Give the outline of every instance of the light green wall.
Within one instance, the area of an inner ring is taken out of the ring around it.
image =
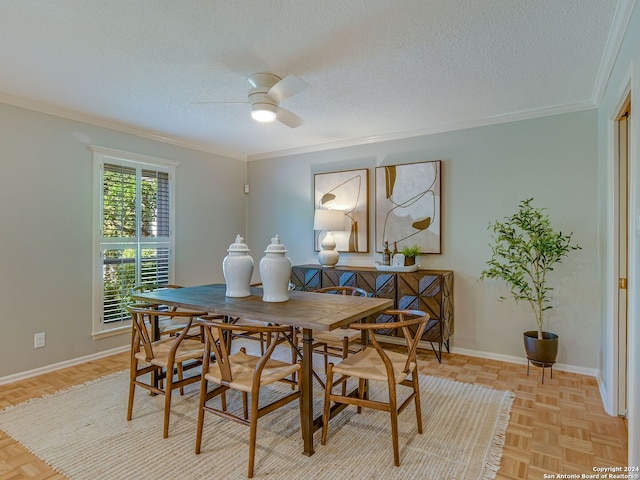
[[[242,186],[246,181],[246,162],[219,157],[3,104],[0,104],[0,291],[0,377],[81,357],[127,344],[129,333],[94,341],[91,335],[92,261],[92,154],[87,145],[92,144],[181,162],[176,171],[176,283],[188,285],[223,281],[221,265],[232,234],[245,232],[245,197]],[[38,332],[46,332],[46,348],[33,349],[33,335]]]
[[[523,357],[522,332],[536,327],[528,306],[497,300],[505,291],[499,283],[479,281],[480,273],[490,255],[487,227],[490,221],[512,214],[521,199],[534,197],[536,205],[549,208],[552,223],[565,232],[573,231],[576,239],[583,248],[557,267],[551,278],[555,287],[555,309],[549,311],[547,329],[560,335],[559,363],[585,370],[596,369],[601,321],[601,297],[598,277],[597,178],[597,111],[587,111],[406,139],[249,162],[248,173],[251,190],[249,197],[249,247],[260,253],[275,233],[279,233],[294,264],[317,263],[312,241],[313,175],[319,173],[369,167],[369,224],[370,250],[374,249],[374,179],[376,166],[442,159],[442,254],[420,257],[420,264],[429,268],[454,270],[455,332],[452,341],[454,348],[483,352],[499,356]],[[372,251],[368,254],[342,254],[340,264],[371,265],[380,257]]]
[[[0,105],[2,172],[0,187],[3,256],[0,288],[4,307],[2,318],[10,334],[1,338],[4,353],[30,352],[25,362],[17,366],[1,365],[0,376],[78,357],[124,344],[122,336],[95,341],[91,337],[91,156],[87,143],[181,161],[177,171],[177,284],[196,284],[222,280],[221,262],[236,233],[245,232],[245,201],[248,197],[248,240],[257,264],[272,235],[280,233],[294,263],[316,262],[311,239],[313,174],[355,168],[370,168],[370,249],[373,249],[373,182],[375,166],[442,159],[443,253],[419,259],[424,266],[455,270],[456,330],[453,347],[510,356],[522,356],[521,331],[532,327],[526,308],[495,300],[502,292],[500,285],[477,280],[488,254],[486,224],[511,213],[519,200],[532,195],[541,206],[549,207],[553,221],[573,232],[583,248],[555,271],[558,307],[550,313],[549,329],[561,334],[560,364],[596,369],[601,306],[597,270],[597,229],[593,217],[597,209],[596,110],[407,139],[253,162],[249,164],[181,148],[6,105]],[[342,255],[342,263],[370,266],[377,257],[375,253]],[[34,350],[32,346],[34,332],[47,332],[47,348]],[[241,189],[248,177],[252,192],[246,197]]]

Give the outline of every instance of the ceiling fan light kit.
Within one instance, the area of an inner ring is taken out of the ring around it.
[[[250,86],[248,97],[252,110],[251,115],[254,120],[261,122],[271,122],[277,120],[291,128],[296,128],[304,123],[302,119],[293,113],[279,107],[280,101],[298,93],[307,87],[307,83],[292,75],[283,78],[270,73],[257,73],[252,75],[247,79]]]
[[[221,104],[238,103],[251,104],[251,115],[254,120],[264,123],[272,122],[276,120],[285,125],[291,128],[296,128],[303,124],[304,120],[295,114],[279,106],[280,101],[299,93],[308,86],[306,82],[293,75],[289,75],[283,79],[276,75],[269,73],[256,73],[247,78],[250,88],[248,94],[248,102],[197,102],[198,104],[207,103]]]
[[[251,115],[253,119],[259,122],[273,122],[276,118],[276,114],[277,110],[274,105],[264,104],[252,104],[252,110]]]
[[[259,122],[271,122],[276,119],[277,109],[277,101],[271,98],[268,94],[272,87],[280,81],[280,77],[272,74],[262,73],[258,73],[248,77],[248,84],[252,87],[249,92],[248,97],[252,110],[251,115],[253,119]]]

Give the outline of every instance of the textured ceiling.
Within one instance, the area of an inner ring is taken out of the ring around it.
[[[617,0],[244,0],[108,0],[0,0],[0,101],[65,112],[119,128],[131,128],[237,158],[261,158],[278,152],[286,153],[459,128],[528,112],[558,111],[591,107],[614,17]],[[295,130],[278,123],[260,124],[251,119],[249,105],[202,105],[195,102],[246,102],[248,75],[261,71],[298,76],[309,84],[306,90],[280,104],[306,121]]]

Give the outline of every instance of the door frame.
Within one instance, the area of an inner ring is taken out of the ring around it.
[[[601,239],[605,244],[603,277],[605,294],[602,352],[599,382],[606,412],[610,415],[617,415],[619,385],[617,372],[618,350],[618,205],[617,187],[618,177],[618,137],[617,126],[619,114],[631,94],[631,109],[628,140],[628,174],[629,178],[628,187],[629,208],[628,219],[628,273],[627,277],[628,325],[627,335],[628,349],[628,369],[627,408],[629,465],[635,465],[638,460],[636,451],[640,448],[640,409],[635,405],[640,396],[640,324],[640,256],[637,252],[640,247],[640,160],[637,155],[640,151],[640,99],[633,96],[633,92],[640,92],[640,77],[637,64],[632,61],[618,94],[615,98],[617,103],[612,111],[608,112],[606,156],[607,160],[607,179],[605,198],[606,223],[607,227],[605,237]]]
[[[618,228],[615,236],[616,246],[616,274],[618,278],[618,284],[616,301],[617,313],[615,328],[617,332],[616,344],[617,360],[613,363],[616,376],[616,403],[613,408],[617,415],[626,417],[628,410],[627,392],[628,378],[628,314],[629,292],[626,284],[623,289],[619,284],[622,277],[628,283],[630,265],[629,260],[629,247],[633,233],[637,232],[638,226],[634,229],[630,191],[630,186],[633,178],[630,174],[630,150],[629,145],[631,88],[629,84],[625,91],[625,96],[615,117],[615,135],[613,147],[615,151],[614,159],[617,176],[615,192],[618,198],[616,215],[615,219]],[[622,211],[622,202],[624,202],[624,211]],[[625,114],[628,118],[623,121]],[[624,147],[624,155],[621,147]]]

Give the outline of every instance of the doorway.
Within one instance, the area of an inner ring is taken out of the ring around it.
[[[627,414],[628,358],[628,304],[627,287],[628,265],[629,221],[629,141],[630,95],[628,95],[616,119],[617,127],[618,195],[618,297],[618,343],[617,369],[618,385],[618,400],[617,411],[618,415],[626,418]]]

